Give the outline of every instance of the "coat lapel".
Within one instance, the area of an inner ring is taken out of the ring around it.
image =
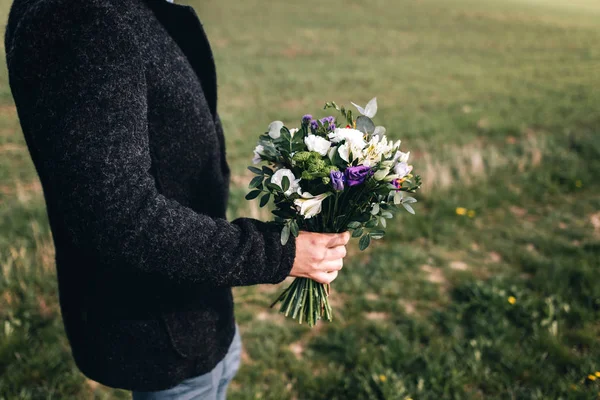
[[[145,0],[153,11],[157,18],[181,49],[199,78],[206,99],[213,117],[216,117],[217,107],[217,87],[215,63],[210,45],[202,24],[193,7],[171,3],[166,0]]]

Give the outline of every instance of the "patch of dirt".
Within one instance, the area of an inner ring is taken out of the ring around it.
[[[365,318],[368,320],[375,321],[381,321],[388,320],[389,318],[389,314],[384,312],[369,312],[365,314]]]
[[[451,269],[463,271],[470,269],[469,268],[468,264],[462,261],[452,261],[449,265]]]
[[[500,263],[502,260],[502,258],[500,254],[492,251],[488,255],[488,261],[495,263]]]
[[[419,268],[427,274],[427,280],[430,282],[438,284],[445,284],[446,282],[446,278],[445,278],[441,269],[427,265],[423,265]]]
[[[596,212],[598,213],[591,214],[589,217],[589,220],[593,227],[596,235],[600,235],[600,212]]]

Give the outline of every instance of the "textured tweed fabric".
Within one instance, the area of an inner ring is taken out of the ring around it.
[[[243,218],[228,222],[225,218],[229,177],[222,127],[217,112],[216,74],[211,51],[201,23],[192,7],[155,0],[14,0],[6,29],[5,44],[10,83],[25,139],[43,187],[56,253],[56,262],[62,315],[76,364],[88,377],[110,386],[143,391],[167,389],[183,380],[209,371],[224,357],[235,332],[231,286],[281,282],[288,274],[295,258],[295,240],[282,247],[278,231],[266,223]]]

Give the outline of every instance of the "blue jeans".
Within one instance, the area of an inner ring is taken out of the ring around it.
[[[242,345],[238,326],[236,325],[236,331],[232,342],[224,359],[217,364],[214,369],[209,372],[202,375],[185,380],[176,386],[172,388],[161,391],[149,392],[132,392],[133,396],[133,400],[225,400],[227,388],[229,384],[237,372],[240,366]]]

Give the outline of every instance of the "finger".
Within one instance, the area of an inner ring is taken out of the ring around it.
[[[349,232],[343,232],[345,233],[337,234],[333,234],[326,245],[326,247],[331,248],[333,247],[342,246],[348,243],[350,236]]]
[[[329,273],[325,272],[321,272],[314,274],[311,278],[316,281],[323,284],[327,284],[331,283],[334,279],[336,279],[338,275],[338,271],[334,271]]]
[[[324,260],[324,261],[328,261],[332,260],[341,259],[345,257],[347,253],[346,247],[344,246],[336,246],[338,247],[327,248],[325,253]]]
[[[320,272],[337,271],[343,268],[343,259],[339,258],[341,259],[337,259],[323,262],[318,265],[318,267],[317,271]]]

